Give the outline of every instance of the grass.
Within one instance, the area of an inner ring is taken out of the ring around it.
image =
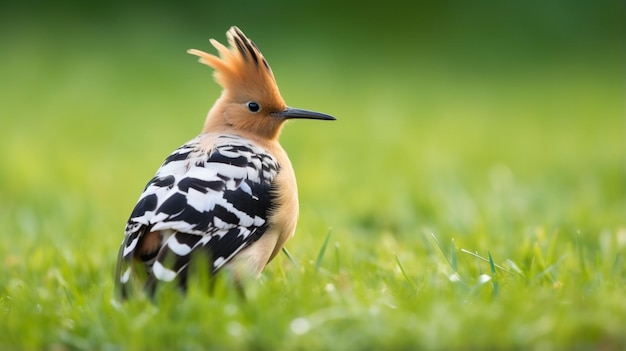
[[[340,118],[336,123],[294,122],[286,127],[281,141],[292,157],[299,181],[301,213],[296,237],[287,245],[291,258],[282,254],[268,266],[261,280],[246,285],[246,300],[240,298],[224,276],[208,295],[205,282],[195,282],[186,298],[166,289],[153,303],[142,298],[119,304],[113,297],[113,271],[124,223],[142,188],[169,151],[197,134],[205,112],[219,93],[207,70],[182,53],[187,46],[170,51],[149,43],[145,47],[123,46],[124,55],[112,56],[106,48],[67,51],[51,47],[25,46],[15,41],[0,60],[3,127],[0,131],[0,220],[4,233],[0,238],[0,349],[288,349],[456,349],[479,348],[512,349],[623,349],[626,345],[623,327],[626,322],[626,176],[624,166],[623,73],[620,63],[591,65],[583,60],[565,59],[554,64],[528,64],[491,74],[488,67],[461,68],[431,61],[413,63],[401,58],[374,72],[368,62],[354,63],[350,57],[321,56],[318,62],[334,62],[308,70],[306,57],[282,58],[275,52],[266,52],[288,103],[331,113]],[[146,62],[144,58],[157,49],[164,55]]]

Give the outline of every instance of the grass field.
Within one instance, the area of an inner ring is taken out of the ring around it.
[[[484,64],[398,54],[335,51],[318,41],[314,58],[300,41],[289,42],[289,55],[268,38],[247,32],[264,51],[276,75],[283,95],[290,105],[337,115],[337,123],[294,122],[286,126],[281,140],[292,159],[299,182],[301,213],[296,236],[286,245],[293,260],[282,254],[269,265],[259,282],[248,283],[243,301],[225,279],[217,281],[210,296],[199,281],[184,300],[174,291],[164,291],[154,303],[143,299],[115,302],[113,272],[124,224],[144,185],[167,154],[199,132],[206,112],[221,91],[211,78],[211,71],[183,52],[190,47],[209,49],[205,32],[190,38],[144,38],[142,30],[121,35],[72,34],[66,41],[48,38],[70,34],[62,30],[43,38],[27,31],[6,42],[0,59],[1,93],[0,164],[0,265],[0,349],[53,350],[348,349],[589,349],[618,350],[626,348],[626,192],[624,96],[624,68],[620,57],[595,53]],[[223,42],[225,29],[207,34]]]

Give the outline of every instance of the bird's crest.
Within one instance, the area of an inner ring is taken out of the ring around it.
[[[263,55],[253,41],[246,37],[244,33],[234,25],[227,31],[227,37],[230,47],[228,48],[214,39],[210,39],[210,43],[218,50],[219,57],[199,50],[193,49],[186,51],[199,57],[199,61],[215,69],[214,76],[216,80],[225,90],[233,92],[240,92],[260,89],[264,94],[268,94],[270,98],[276,99],[283,104],[285,104],[278,90],[274,76],[270,67]]]

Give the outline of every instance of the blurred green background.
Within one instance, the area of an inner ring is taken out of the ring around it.
[[[50,262],[70,262],[87,290],[96,280],[111,288],[111,275],[124,224],[144,185],[168,153],[200,132],[204,117],[222,89],[212,81],[211,70],[184,52],[191,47],[214,53],[209,37],[224,43],[226,29],[237,24],[260,47],[273,69],[283,96],[289,105],[334,114],[339,120],[332,123],[305,121],[289,123],[280,138],[294,165],[300,186],[301,216],[296,237],[288,246],[296,258],[311,257],[310,247],[319,247],[329,226],[347,256],[373,248],[393,248],[414,272],[420,272],[419,258],[433,252],[423,234],[433,232],[444,242],[456,237],[460,246],[491,252],[502,259],[515,256],[538,232],[560,233],[557,242],[571,249],[571,242],[583,242],[593,251],[611,246],[619,255],[626,245],[626,126],[625,111],[626,13],[623,1],[463,1],[407,2],[394,0],[382,2],[288,1],[138,2],[114,1],[2,2],[0,11],[0,220],[7,228],[0,238],[0,256],[10,277],[25,275],[36,282]],[[23,263],[44,246],[56,250],[48,259]],[[624,262],[615,259],[620,277],[624,278]],[[393,262],[393,255],[371,260]]]
[[[292,156],[299,177],[304,207],[342,214],[336,218],[325,218],[328,226],[345,225],[334,221],[377,221],[385,227],[436,225],[446,191],[461,195],[467,203],[461,213],[442,212],[454,222],[475,222],[480,207],[475,198],[493,187],[506,187],[508,182],[521,182],[530,192],[553,196],[554,203],[533,203],[533,199],[520,199],[538,218],[519,218],[567,225],[558,203],[570,201],[585,202],[584,212],[599,204],[624,208],[625,181],[624,146],[624,5],[617,1],[435,2],[338,3],[334,2],[191,2],[185,3],[116,1],[95,3],[66,1],[58,2],[6,2],[1,5],[0,38],[1,156],[0,177],[3,208],[27,207],[50,196],[62,202],[74,196],[87,202],[79,208],[101,211],[102,204],[115,204],[105,222],[109,230],[120,229],[140,190],[166,154],[199,132],[206,112],[221,90],[212,80],[210,71],[184,52],[190,47],[211,51],[209,37],[225,42],[225,30],[238,24],[263,50],[274,70],[287,104],[326,112],[338,116],[338,123],[294,123],[288,126],[281,140]],[[332,203],[338,193],[348,207]],[[413,194],[426,200],[411,204]],[[599,217],[591,219],[599,223],[611,219]]]

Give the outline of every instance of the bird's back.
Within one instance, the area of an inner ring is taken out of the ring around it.
[[[204,134],[183,145],[167,157],[153,178],[148,182],[127,223],[125,231],[125,239],[120,250],[118,270],[118,282],[124,295],[133,276],[145,277],[141,283],[150,288],[158,281],[170,281],[176,279],[185,287],[187,268],[194,253],[201,252],[210,259],[210,271],[215,272],[226,264],[241,251],[253,243],[265,233],[269,225],[268,219],[275,201],[272,189],[280,169],[278,162],[268,151],[239,136]],[[132,272],[140,269],[144,272]]]

